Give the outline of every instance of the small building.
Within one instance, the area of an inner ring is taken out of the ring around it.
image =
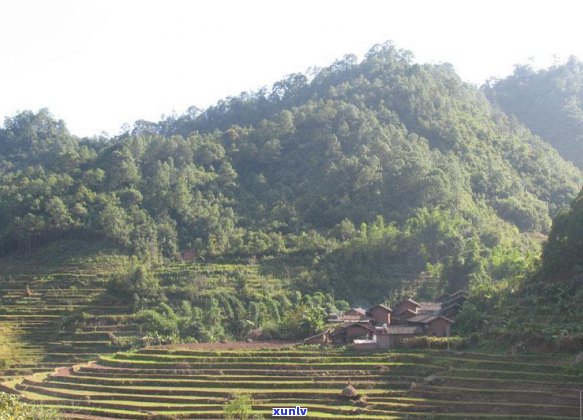
[[[334,343],[341,344],[352,343],[356,339],[372,339],[375,333],[375,329],[369,325],[365,323],[347,323],[340,326],[335,329],[330,333],[331,341]]]
[[[446,306],[445,306],[442,312],[443,315],[451,319],[457,316],[461,310],[462,309],[462,305],[458,303],[453,303]]]
[[[442,310],[442,303],[438,302],[432,302],[424,301],[419,303],[418,313],[437,312]]]
[[[437,317],[429,322],[427,330],[427,334],[431,336],[442,337],[449,337],[451,334],[451,325],[454,321],[442,315]]]
[[[384,349],[399,347],[404,339],[413,337],[424,333],[423,327],[411,325],[392,325],[383,327],[384,331],[376,336],[376,339],[378,347]]]
[[[392,317],[392,324],[407,324],[408,320],[413,317],[418,315],[415,311],[408,309],[404,311],[395,316]]]
[[[344,313],[343,315],[345,316],[356,317],[365,317],[366,315],[366,310],[360,307],[358,308],[352,308]]]
[[[196,253],[194,250],[190,249],[184,249],[186,250],[182,250],[180,254],[181,260],[187,262],[194,262],[196,258]]]
[[[467,292],[463,290],[459,290],[449,295],[445,295],[438,298],[438,301],[442,303],[442,314],[450,319],[458,315],[461,310],[464,303],[467,299]]]
[[[402,300],[395,305],[394,310],[395,315],[399,316],[402,313],[409,310],[415,313],[417,313],[420,306],[420,304],[412,299],[409,298],[407,299]]]
[[[444,303],[444,307],[449,306],[456,304],[460,306],[461,307],[467,299],[467,293],[464,291],[458,291],[451,295],[449,299],[445,302]]]
[[[462,290],[459,290],[451,294],[449,294],[443,295],[436,299],[437,301],[443,303],[445,307],[445,305],[450,304],[455,302],[460,304],[460,305],[464,303],[464,302],[467,298],[468,295],[466,291]]]
[[[391,315],[393,311],[392,309],[386,306],[381,304],[377,304],[369,309],[366,313],[373,318],[375,324],[378,325],[385,325],[383,324],[389,325],[391,322]]]
[[[407,323],[414,325],[422,326],[426,335],[429,335],[439,337],[450,337],[450,328],[453,321],[437,312],[435,313],[431,313],[421,314],[409,319]]]
[[[328,322],[334,323],[341,322],[347,323],[362,322],[370,323],[372,319],[368,316],[365,309],[358,307],[360,308],[353,308],[343,313],[332,314],[327,318]]]

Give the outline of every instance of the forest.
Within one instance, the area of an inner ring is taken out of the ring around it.
[[[534,302],[546,295],[545,308],[560,299],[581,297],[582,220],[583,148],[582,102],[583,64],[575,58],[540,72],[521,65],[506,79],[492,81],[480,88],[463,81],[449,64],[416,64],[411,54],[389,43],[374,46],[361,61],[351,54],[309,74],[291,74],[268,88],[224,99],[204,111],[193,106],[184,115],[173,115],[156,122],[140,120],[115,137],[78,138],[69,132],[65,122],[54,118],[48,110],[25,111],[6,119],[0,131],[0,255],[28,254],[49,243],[71,240],[106,244],[136,258],[131,270],[113,277],[111,293],[134,304],[142,319],[163,331],[165,319],[176,319],[164,332],[213,341],[225,334],[203,326],[219,325],[233,307],[261,302],[265,311],[281,309],[293,329],[308,318],[308,331],[318,329],[318,309],[370,303],[382,297],[388,304],[406,295],[430,298],[461,289],[469,290],[472,297],[460,323],[460,332],[495,331],[499,326],[484,315],[507,307],[513,302]],[[167,298],[153,272],[156,266],[179,258],[182,251],[192,250],[199,262],[271,261],[281,271],[288,260],[297,266],[289,292],[258,298],[244,294],[244,279],[235,293],[202,301]],[[254,325],[266,324],[255,309]],[[240,331],[244,326],[231,325],[230,332]],[[579,309],[568,318],[582,319]]]

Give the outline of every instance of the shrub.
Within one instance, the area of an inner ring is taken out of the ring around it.
[[[0,393],[0,420],[57,420],[60,418],[57,411],[34,405],[26,404],[17,396],[4,393]]]
[[[135,308],[140,309],[150,306],[150,307],[164,300],[164,295],[158,279],[145,265],[138,265],[126,273],[113,276],[107,285],[108,293],[120,299],[125,302],[132,302]]]
[[[233,399],[227,402],[224,407],[224,415],[225,419],[249,420],[252,412],[252,397],[248,394],[236,394]]]
[[[179,335],[178,318],[168,305],[162,304],[162,313],[158,312],[159,311],[149,309],[138,312],[137,317],[141,325],[142,331],[151,333],[156,332],[166,335]]]

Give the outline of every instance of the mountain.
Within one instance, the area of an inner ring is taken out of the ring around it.
[[[138,121],[131,130],[114,139],[78,139],[68,133],[63,122],[54,121],[46,111],[23,113],[8,119],[0,133],[0,251],[30,250],[43,243],[71,237],[88,240],[105,239],[143,258],[176,257],[183,249],[193,249],[200,257],[215,258],[306,256],[296,286],[303,291],[326,290],[350,299],[371,299],[405,290],[423,271],[430,271],[435,281],[426,293],[435,294],[486,278],[501,278],[519,270],[521,255],[510,251],[519,246],[531,247],[527,233],[549,233],[551,218],[570,204],[583,182],[582,173],[522,124],[491,105],[483,93],[460,79],[449,65],[414,64],[410,53],[386,44],[373,47],[361,62],[351,55],[310,75],[294,74],[275,84],[273,88],[226,99],[203,112],[192,108],[186,115],[157,122]]]
[[[490,100],[501,108],[506,113],[514,116],[534,133],[538,135],[558,150],[563,158],[573,162],[579,169],[583,169],[583,62],[572,56],[565,64],[554,66],[550,68],[536,71],[527,65],[517,66],[513,74],[505,79],[492,81],[483,87],[484,92]]]

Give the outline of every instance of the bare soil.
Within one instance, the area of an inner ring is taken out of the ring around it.
[[[73,367],[59,367],[55,369],[52,375],[53,376],[68,376],[72,374]]]

